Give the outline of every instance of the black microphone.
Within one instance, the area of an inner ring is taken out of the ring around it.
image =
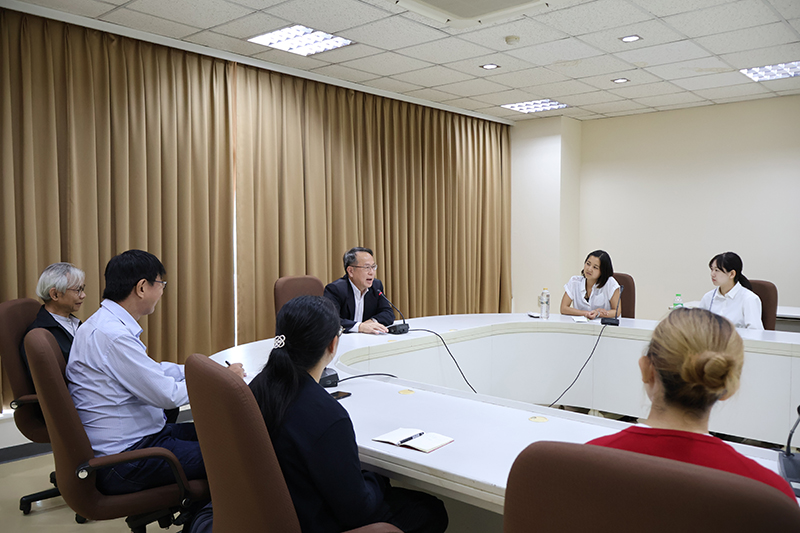
[[[614,318],[601,318],[601,324],[608,325],[619,326],[619,319],[618,317],[619,313],[619,309],[621,302],[621,297],[624,289],[624,285],[620,285],[620,296],[617,305]]]
[[[403,313],[386,297],[382,290],[378,292],[379,296],[381,296],[400,314],[403,321],[403,324],[392,325],[388,326],[388,332],[391,334],[404,334],[409,331],[409,327],[406,323]]]
[[[796,496],[800,497],[800,455],[791,453],[791,441],[794,433],[800,421],[799,415],[789,434],[786,447],[778,456],[778,465],[780,474],[791,486]],[[800,405],[797,409],[800,416]]]

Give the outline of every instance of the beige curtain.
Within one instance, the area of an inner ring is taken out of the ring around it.
[[[342,253],[356,244],[373,248],[387,294],[408,316],[510,311],[510,201],[509,134],[507,126],[240,65],[237,71],[237,198],[239,317],[239,343],[272,336],[274,328],[273,283],[282,275],[312,274],[327,282],[343,275]]]
[[[42,268],[55,261],[71,261],[87,272],[87,296],[79,318],[86,319],[99,306],[105,264],[114,255],[130,248],[142,248],[159,256],[167,270],[168,287],[155,313],[143,322],[143,340],[156,360],[181,361],[193,351],[212,353],[234,344],[233,254],[233,65],[227,62],[15,12],[0,9],[0,169],[2,185],[0,204],[0,251],[0,301],[26,296],[35,298],[35,285]]]

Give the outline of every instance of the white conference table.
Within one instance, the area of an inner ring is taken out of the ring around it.
[[[568,317],[553,315],[547,320],[531,319],[522,313],[428,317],[408,320],[413,331],[402,336],[343,334],[334,366],[341,379],[367,372],[390,372],[399,378],[369,377],[346,381],[334,389],[353,393],[341,401],[353,421],[362,462],[366,467],[421,489],[446,496],[501,514],[507,477],[515,457],[531,442],[546,440],[580,443],[624,429],[629,424],[536,405],[550,403],[569,385],[588,356],[600,330],[600,323],[576,324]],[[742,431],[728,433],[751,437],[774,430],[783,440],[794,420],[788,410],[800,400],[800,391],[791,391],[791,375],[800,375],[800,333],[743,332],[747,353],[741,393],[745,400],[726,406],[712,414],[712,424]],[[638,416],[645,415],[649,407],[639,379],[637,362],[656,322],[622,319],[620,328],[606,327],[593,357],[572,390],[559,402]],[[400,427],[411,427],[443,434],[456,439],[452,443],[429,454],[370,440],[377,436]],[[221,351],[211,358],[218,362],[242,362],[251,380],[265,364],[273,341],[268,339]],[[734,444],[738,450],[777,472],[777,451]],[[441,334],[479,394],[470,392],[438,338],[414,328],[431,329]],[[775,416],[752,417],[750,413],[767,405],[773,408]],[[775,397],[782,397],[786,406],[775,406]],[[764,380],[774,381],[770,387],[763,389]]]

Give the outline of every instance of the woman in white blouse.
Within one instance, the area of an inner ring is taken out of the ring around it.
[[[600,317],[614,317],[617,312],[621,315],[622,310],[620,300],[619,284],[613,277],[613,267],[609,254],[602,250],[597,250],[590,253],[586,259],[580,276],[573,276],[564,287],[565,293],[562,299],[560,310],[562,315],[583,316],[589,319]]]
[[[762,312],[762,304],[760,298],[752,291],[752,287],[749,281],[742,273],[743,264],[741,259],[735,252],[726,252],[716,256],[709,262],[712,282],[716,288],[706,293],[702,299],[699,307],[728,318],[738,328],[744,328],[760,330],[764,329],[761,318]]]

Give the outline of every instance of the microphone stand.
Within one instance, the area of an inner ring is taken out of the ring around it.
[[[780,474],[791,486],[796,496],[800,497],[800,455],[791,453],[791,443],[793,435],[800,421],[800,416],[798,418],[791,429],[788,438],[786,448],[778,455],[778,465]],[[799,415],[800,415],[800,405],[797,409]]]
[[[620,290],[619,299],[616,307],[615,314],[615,318],[601,318],[601,325],[606,325],[619,326],[619,318],[618,318],[621,301],[621,297],[624,289],[624,285],[620,285]]]
[[[391,334],[406,334],[409,330],[409,326],[406,322],[403,314],[385,295],[381,290],[378,296],[382,296],[400,315],[403,321],[403,324],[395,324],[388,326],[388,332]]]

